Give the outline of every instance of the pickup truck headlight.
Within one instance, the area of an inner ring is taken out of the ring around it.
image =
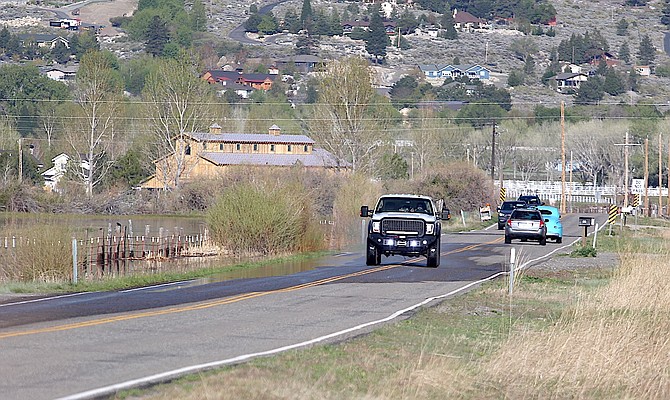
[[[431,223],[427,224],[426,225],[426,234],[429,235],[433,234],[434,232],[435,225]]]
[[[381,232],[380,231],[380,221],[373,221],[372,224],[372,232],[377,233]]]

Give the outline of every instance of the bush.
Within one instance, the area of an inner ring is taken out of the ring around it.
[[[597,253],[597,250],[593,247],[588,245],[586,246],[580,246],[574,249],[570,254],[571,257],[596,257]]]
[[[72,242],[73,232],[66,226],[53,222],[41,220],[37,220],[33,223],[26,226],[7,225],[0,232],[0,239],[4,242],[7,237],[8,248],[0,252],[0,280],[24,282],[60,282],[70,280],[72,276]],[[12,247],[14,242],[17,247]]]
[[[317,250],[323,247],[323,240],[317,220],[311,213],[312,200],[303,186],[297,183],[289,184],[282,182],[274,187],[269,184],[244,182],[226,189],[207,213],[207,219],[213,242],[236,254],[276,254],[285,252]]]

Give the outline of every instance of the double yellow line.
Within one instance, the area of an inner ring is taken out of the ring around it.
[[[150,317],[166,315],[184,312],[201,310],[255,298],[276,293],[285,293],[322,285],[346,279],[391,269],[396,268],[421,259],[419,258],[414,258],[399,264],[394,264],[386,265],[349,274],[332,277],[285,288],[261,292],[250,292],[222,299],[183,306],[175,307],[159,310],[141,312],[91,320],[48,327],[19,331],[0,333],[0,339],[46,333],[56,332],[95,326],[112,323]],[[503,240],[500,238],[489,242],[478,244],[474,244],[440,254],[445,255],[471,250],[486,244],[491,244]]]

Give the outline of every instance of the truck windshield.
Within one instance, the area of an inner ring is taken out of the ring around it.
[[[404,198],[387,197],[380,199],[374,212],[406,212],[417,213],[434,214],[431,204],[429,200],[422,199]]]

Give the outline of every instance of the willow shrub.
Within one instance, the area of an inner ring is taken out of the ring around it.
[[[227,188],[208,211],[207,218],[213,242],[236,254],[274,254],[299,251],[308,251],[322,249],[324,245],[323,235],[320,230],[318,218],[314,217],[312,211],[312,197],[300,183],[278,184],[243,182]]]
[[[52,221],[43,221],[38,220],[23,226],[10,225],[3,227],[0,231],[0,280],[19,282],[60,282],[70,280],[72,276],[72,230],[67,227]]]

